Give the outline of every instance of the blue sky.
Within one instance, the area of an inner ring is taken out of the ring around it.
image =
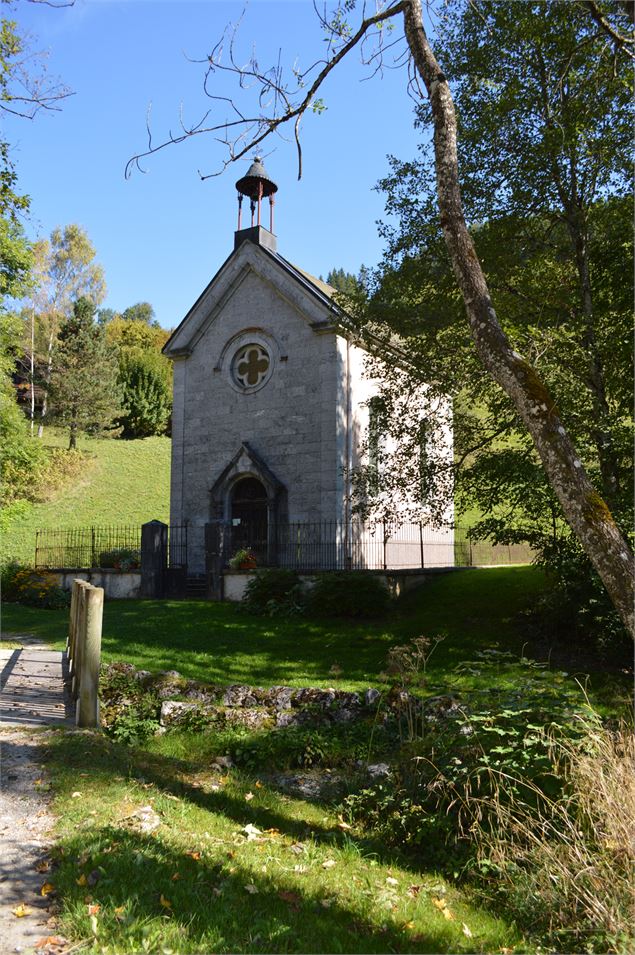
[[[186,121],[196,121],[209,106],[200,89],[204,66],[187,59],[204,59],[228,22],[240,16],[243,2],[219,0],[76,0],[74,7],[62,9],[19,2],[13,15],[22,28],[34,34],[34,47],[48,51],[48,69],[75,91],[58,112],[5,124],[22,190],[31,195],[32,207],[27,229],[30,238],[48,235],[55,226],[77,221],[87,230],[105,270],[109,293],[105,304],[118,310],[143,299],[151,302],[163,327],[176,326],[232,249],[236,218],[235,181],[247,170],[248,160],[239,161],[218,177],[201,182],[197,170],[208,173],[220,168],[225,152],[209,135],[164,150],[145,162],[146,173],[124,179],[125,163],[146,144],[145,123],[149,104],[156,139],[178,126],[181,106]],[[375,224],[383,215],[383,199],[372,187],[388,171],[387,153],[410,159],[421,136],[413,128],[413,105],[406,93],[406,70],[388,70],[374,79],[354,56],[334,73],[322,92],[327,108],[323,114],[308,116],[303,125],[304,176],[299,183],[294,145],[274,140],[264,148],[266,169],[279,186],[276,209],[276,230],[281,253],[308,271],[324,276],[332,266],[357,272],[361,264],[374,265],[383,250]],[[280,50],[282,63],[307,66],[321,55],[323,39],[310,0],[251,0],[241,24],[239,55],[246,60],[254,47],[261,65],[275,61]],[[226,96],[230,87],[218,86]]]

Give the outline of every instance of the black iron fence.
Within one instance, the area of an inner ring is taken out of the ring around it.
[[[40,530],[36,532],[35,568],[85,570],[98,568],[124,570],[135,570],[141,567],[141,526],[112,525],[74,528]],[[177,568],[187,567],[187,525],[170,525],[167,530],[167,544],[166,558],[168,567]]]
[[[462,527],[434,529],[418,523],[304,522],[283,522],[275,524],[251,524],[243,522],[237,525],[221,523],[215,536],[220,546],[214,549],[220,567],[250,566],[254,561],[241,559],[241,552],[253,555],[257,567],[280,567],[307,571],[330,570],[387,570],[518,564],[531,562],[536,553],[527,545],[504,545],[470,539],[468,530]],[[67,569],[114,568],[120,570],[137,570],[141,563],[141,526],[96,526],[72,529],[42,530],[36,533],[35,566],[39,568]],[[161,525],[165,530],[162,561],[164,569],[188,573],[188,525]]]
[[[479,566],[529,563],[536,554],[528,545],[504,545],[486,541],[472,541],[466,528],[431,528],[419,523],[305,522],[287,522],[274,525],[242,524],[226,526],[224,536],[224,562],[237,569],[248,568],[255,558],[256,566],[273,566],[301,570],[368,570],[437,568],[457,566]]]

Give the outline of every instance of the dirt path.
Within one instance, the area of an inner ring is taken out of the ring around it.
[[[50,730],[31,730],[23,728],[9,728],[0,724],[0,954],[7,955],[11,953],[31,953],[36,943],[49,936],[55,936],[54,899],[41,895],[41,888],[50,878],[50,873],[38,871],[38,867],[43,868],[51,841],[51,829],[55,821],[50,811],[47,775],[41,764],[41,746],[45,736]],[[14,913],[22,905],[28,906],[28,914],[18,918]],[[61,949],[40,945],[38,952],[53,952]]]

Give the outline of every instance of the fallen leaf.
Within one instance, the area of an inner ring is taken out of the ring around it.
[[[257,894],[259,890],[258,889],[254,884],[248,884],[244,886],[245,890],[246,891],[250,894]]]
[[[398,880],[393,877],[387,877],[386,879],[386,883],[390,885],[395,886],[399,884]]]
[[[172,905],[171,901],[166,898],[162,893],[160,896],[160,903],[162,907],[168,910],[172,910]]]
[[[171,877],[171,881],[177,881],[181,879],[181,876],[179,872],[174,872]]]
[[[352,826],[342,820],[340,820],[337,824],[338,828],[344,831],[351,830]]]
[[[404,924],[402,928],[405,931],[410,931],[415,928],[415,922],[413,921],[409,921],[405,923]]]
[[[255,783],[255,788],[257,788],[259,789],[263,787],[263,785],[258,779]]]
[[[290,851],[296,854],[302,854],[305,850],[305,846],[301,843],[294,843],[289,847]]]
[[[412,896],[416,898],[419,894],[421,890],[422,886],[414,884],[416,885],[411,885],[408,889],[408,893]]]
[[[84,886],[87,884],[87,880],[86,876],[83,872],[77,880],[76,878],[76,884],[80,886]]]
[[[247,835],[247,841],[253,841],[262,835],[262,831],[255,826],[249,823],[241,831]]]
[[[50,870],[51,864],[50,860],[42,860],[37,864],[35,868],[38,873],[44,873]]]
[[[299,909],[301,898],[297,893],[290,891],[283,890],[278,892],[278,895],[280,899],[286,902],[294,909]]]
[[[325,869],[329,869],[333,867],[337,864],[336,861],[337,860],[329,859],[322,863],[322,868]]]
[[[222,785],[226,785],[229,780],[230,776],[226,775],[224,776],[219,777],[218,782]]]
[[[101,871],[98,869],[93,869],[89,874],[87,878],[87,885],[91,887],[95,886],[101,877]]]
[[[245,801],[250,801],[254,798],[254,794],[251,792],[247,792],[244,797]]]
[[[322,899],[321,898],[320,903],[324,908],[330,908],[333,903],[333,899]]]
[[[101,905],[97,903],[87,905],[87,914],[90,916],[95,916],[100,913]]]
[[[114,912],[115,917],[117,921],[125,921],[125,905],[120,905],[122,906],[115,907]]]
[[[47,936],[38,940],[34,945],[34,949],[45,948],[64,947],[68,944],[68,940],[61,936]]]
[[[468,927],[466,923],[462,923],[462,931],[465,936],[469,938],[473,938],[473,934],[469,927]]]
[[[454,917],[447,906],[447,903],[445,899],[437,898],[433,897],[431,901],[436,908],[440,911],[447,920],[453,920]]]
[[[91,929],[94,935],[97,936],[98,932],[98,924],[97,919],[95,915],[90,916],[90,921]]]
[[[31,914],[33,910],[31,907],[24,903],[20,903],[12,912],[17,918],[21,918],[27,916]]]
[[[217,887],[213,887],[212,890],[213,894],[217,896],[221,896],[223,894],[223,890]]]
[[[42,897],[45,897],[55,890],[55,886],[49,882],[45,882],[40,889],[40,893]]]
[[[75,799],[76,798],[82,798],[82,793],[79,791],[75,791],[71,794],[71,798]]]
[[[184,854],[189,857],[196,861],[201,860],[201,852],[196,850],[186,850]]]

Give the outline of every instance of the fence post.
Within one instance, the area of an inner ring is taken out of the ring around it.
[[[141,596],[148,598],[159,598],[163,596],[164,580],[164,571],[167,565],[167,557],[168,529],[167,525],[157,520],[153,520],[143,525],[141,531]]]
[[[37,568],[38,566],[38,545],[39,541],[40,531],[36,531],[35,555],[35,560],[34,567]]]
[[[423,570],[425,565],[424,556],[424,552],[423,535],[422,524],[423,523],[419,522],[419,530],[420,552],[420,557],[421,567]]]
[[[85,604],[85,627],[79,674],[79,694],[77,703],[76,724],[81,727],[97,727],[99,723],[98,691],[101,645],[104,594],[104,589],[91,586],[84,588]]]
[[[386,570],[387,568],[387,550],[386,527],[386,522],[384,521],[382,525],[383,533],[383,569]]]

